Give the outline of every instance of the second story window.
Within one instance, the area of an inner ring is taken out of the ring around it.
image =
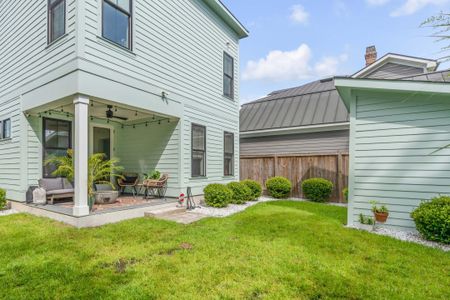
[[[225,53],[224,52],[223,73],[223,95],[229,98],[234,99],[234,59],[229,54]]]
[[[48,43],[51,43],[59,38],[65,34],[66,20],[65,21],[66,9],[66,0],[48,0]]]
[[[121,46],[126,48],[131,49],[131,0],[103,0],[102,27],[102,33],[103,37]]]

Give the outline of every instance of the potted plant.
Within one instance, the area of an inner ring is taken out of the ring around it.
[[[371,201],[372,207],[372,211],[374,214],[375,220],[380,223],[384,223],[386,222],[389,215],[389,211],[387,207],[385,205],[379,206],[377,206],[377,202],[375,201]]]
[[[91,212],[95,201],[95,191],[94,184],[103,184],[110,185],[112,189],[116,189],[114,185],[111,181],[111,178],[123,178],[118,173],[124,169],[116,164],[120,161],[115,159],[107,160],[105,159],[106,155],[102,153],[98,153],[89,157],[88,166],[88,204],[91,210]],[[73,149],[69,149],[66,156],[54,157],[49,158],[44,164],[52,164],[56,166],[56,170],[51,175],[64,177],[73,183],[74,177],[73,154]]]
[[[375,222],[373,218],[369,216],[366,216],[361,213],[360,213],[359,217],[359,221],[360,225],[359,228],[362,229],[369,231],[372,231],[374,228]]]
[[[157,170],[154,170],[152,171],[147,174],[143,174],[145,175],[145,179],[150,180],[157,180],[161,178],[161,172]]]

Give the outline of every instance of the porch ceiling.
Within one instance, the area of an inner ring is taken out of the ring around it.
[[[89,115],[91,118],[109,120],[120,123],[127,124],[134,123],[141,120],[152,118],[158,120],[175,120],[179,118],[171,116],[160,114],[150,111],[105,100],[93,98],[89,108]],[[61,99],[33,109],[26,112],[26,114],[33,115],[63,115],[72,116],[74,113],[74,106],[72,102],[72,97],[69,98]],[[110,118],[107,117],[107,110],[111,110],[114,117]]]

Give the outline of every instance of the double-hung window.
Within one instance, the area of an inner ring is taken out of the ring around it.
[[[228,54],[224,52],[223,61],[223,95],[229,98],[234,99],[234,59]]]
[[[110,41],[123,47],[131,50],[131,29],[132,19],[131,15],[132,7],[132,0],[102,0],[102,36]]]
[[[43,177],[48,178],[55,177],[51,174],[57,169],[54,165],[48,164],[44,164],[48,159],[55,156],[67,156],[67,150],[71,148],[71,122],[62,120],[44,118],[43,123],[43,139],[44,143],[43,152]]]
[[[191,169],[192,177],[202,177],[206,176],[206,127],[194,124],[192,124],[192,147],[191,145],[192,156]]]
[[[3,139],[10,139],[11,137],[11,120],[9,119],[4,119],[6,120],[0,121],[0,140]]]
[[[65,34],[66,28],[66,0],[48,0],[48,43],[51,43],[59,38]]]
[[[233,133],[225,132],[224,135],[224,176],[234,176],[234,135]]]

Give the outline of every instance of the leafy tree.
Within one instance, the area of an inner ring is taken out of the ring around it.
[[[421,27],[430,27],[433,31],[431,37],[435,38],[436,42],[445,43],[441,48],[441,52],[443,53],[443,57],[440,58],[440,60],[445,61],[450,61],[450,13],[440,12],[438,15],[430,17],[421,24]]]

